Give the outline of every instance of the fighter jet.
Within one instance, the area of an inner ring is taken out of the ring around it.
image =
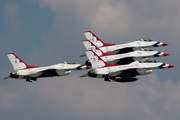
[[[100,47],[101,50],[106,53],[108,52],[109,53],[114,53],[118,54],[125,53],[129,52],[134,51],[135,48],[144,48],[155,47],[159,47],[168,45],[168,44],[152,40],[148,38],[142,38],[137,40],[133,42],[128,42],[130,43],[116,45],[116,44],[105,43],[101,40],[94,34],[90,31],[84,31],[84,35],[86,36],[87,40],[89,40],[93,43],[98,47]],[[86,55],[84,55],[79,56],[82,57]]]
[[[36,78],[47,77],[62,76],[69,75],[71,72],[71,70],[81,70],[88,69],[92,68],[88,66],[84,66],[80,64],[76,64],[73,62],[68,62],[60,63],[55,65],[47,66],[43,67],[33,66],[28,65],[24,62],[18,57],[13,53],[8,53],[7,55],[14,68],[14,71],[10,73],[10,76],[3,78],[6,79],[11,78],[22,79],[26,79],[27,83],[28,82],[36,81],[38,79]]]
[[[93,70],[89,71],[88,73],[81,76],[79,77],[85,77],[87,76],[95,78],[104,78],[105,81],[114,82],[131,82],[136,81],[139,79],[135,77],[138,75],[145,75],[149,74],[153,72],[153,69],[161,69],[170,68],[174,67],[174,66],[164,63],[153,61],[153,64],[152,61],[147,63],[140,63],[137,61],[134,62],[126,65],[116,65],[107,63],[93,51],[91,50],[85,50],[85,52],[92,65]]]
[[[84,40],[82,41],[84,45],[87,50],[92,50],[106,62],[108,63],[121,65],[125,64],[129,64],[135,61],[141,61],[139,62],[147,61],[147,58],[145,57],[161,57],[169,55],[169,54],[161,52],[155,51],[154,51],[151,49],[142,49],[131,52],[126,53],[122,54],[117,54],[105,53],[92,43],[92,42],[88,40]],[[91,63],[88,61],[86,61],[86,65],[91,66]]]

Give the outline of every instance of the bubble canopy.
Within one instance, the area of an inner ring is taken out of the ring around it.
[[[155,51],[153,49],[147,48],[141,48],[142,51]]]
[[[136,40],[138,41],[142,41],[149,42],[154,41],[148,38],[142,38],[140,39]]]
[[[144,63],[158,63],[156,60],[147,58],[142,61]]]
[[[71,61],[64,61],[65,64],[77,64]]]

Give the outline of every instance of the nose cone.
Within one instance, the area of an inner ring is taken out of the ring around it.
[[[157,53],[153,56],[158,57],[168,56],[169,54],[162,52],[155,52]]]
[[[158,67],[161,69],[169,68],[173,68],[174,66],[169,64],[163,63]]]
[[[167,46],[169,44],[163,43],[162,46]]]
[[[168,68],[173,68],[174,66],[173,65],[169,65]]]
[[[170,54],[164,53],[163,56],[168,56]]]
[[[156,43],[152,46],[157,47],[167,46],[168,44],[161,42],[154,42]]]

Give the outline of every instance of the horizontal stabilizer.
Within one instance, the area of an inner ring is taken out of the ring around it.
[[[87,74],[83,74],[85,75],[81,75],[80,77],[87,77],[89,75]]]
[[[12,77],[8,76],[2,79],[8,79]]]
[[[84,54],[79,57],[85,57],[87,55],[85,54]]]

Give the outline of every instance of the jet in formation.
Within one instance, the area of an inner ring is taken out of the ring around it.
[[[157,42],[159,41],[152,40],[148,38],[142,38],[137,40],[133,42],[128,42],[130,43],[116,45],[116,44],[105,43],[94,34],[90,31],[85,31],[84,34],[86,36],[87,40],[91,41],[94,44],[102,50],[103,52],[108,53],[122,54],[123,53],[131,52],[138,49],[143,48],[158,47],[167,46],[168,44],[161,42]],[[85,54],[80,56],[81,57],[85,56]]]
[[[105,53],[99,48],[90,41],[88,40],[84,40],[82,41],[84,45],[87,50],[92,50],[106,62],[108,63],[121,65],[130,63],[135,61],[139,61],[141,62],[146,61],[149,59],[146,57],[159,57],[168,56],[169,54],[163,52],[155,51],[151,50],[153,49],[145,48],[141,48],[141,49],[126,53],[120,54]],[[91,66],[89,61],[87,59],[86,64],[86,65]]]
[[[39,78],[46,77],[63,76],[68,75],[71,73],[71,70],[82,70],[89,69],[92,67],[82,65],[80,64],[76,64],[73,62],[66,62],[44,67],[32,66],[28,65],[24,62],[18,57],[13,53],[8,53],[7,55],[9,59],[13,66],[14,70],[15,71],[11,72],[9,76],[4,78],[5,79],[11,78],[22,79],[26,79],[27,83],[28,82],[36,81],[38,77]]]
[[[85,77],[87,76],[95,78],[104,78],[105,81],[114,82],[131,82],[136,81],[139,79],[135,76],[141,75],[145,75],[149,74],[153,72],[153,69],[162,69],[175,67],[171,65],[161,62],[157,62],[157,61],[153,59],[149,59],[149,57],[161,57],[169,55],[169,54],[152,50],[148,48],[153,47],[159,47],[168,45],[165,43],[155,41],[148,39],[139,39],[142,41],[137,41],[125,44],[117,45],[113,44],[105,43],[90,31],[85,31],[84,33],[86,37],[89,40],[84,40],[82,41],[86,49],[85,51],[85,55],[82,56],[87,56],[89,60],[85,62],[85,65],[92,66],[93,70],[89,71],[88,73],[81,76],[79,77]]]

